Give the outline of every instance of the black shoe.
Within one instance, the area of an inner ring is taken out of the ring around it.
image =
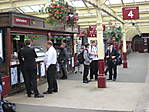
[[[65,76],[61,79],[67,79],[67,76]]]
[[[116,81],[115,77],[113,80],[114,81]]]
[[[38,98],[43,98],[45,96],[42,94],[37,94],[33,97]]]
[[[52,92],[46,91],[47,92],[43,92],[43,94],[52,94]]]
[[[26,95],[29,97],[31,97],[31,94]]]
[[[108,79],[106,80],[113,80],[110,78]]]
[[[58,92],[58,90],[53,90],[53,92]]]
[[[84,80],[83,83],[88,83],[88,81],[86,80]]]

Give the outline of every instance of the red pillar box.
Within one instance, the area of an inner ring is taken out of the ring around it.
[[[4,96],[8,94],[10,90],[10,85],[11,87],[10,82],[10,76],[6,75],[8,76],[3,76],[2,79],[3,89],[2,96]]]
[[[127,61],[127,53],[123,53],[123,68],[128,68]]]
[[[104,72],[105,66],[104,59],[100,59],[98,65],[99,63],[98,68],[99,66],[99,70],[98,83],[98,88],[106,88],[106,78]]]

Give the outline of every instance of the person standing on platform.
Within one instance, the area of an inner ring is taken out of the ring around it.
[[[88,83],[89,81],[87,77],[88,77],[89,70],[90,66],[90,62],[91,62],[88,49],[89,49],[89,44],[85,44],[85,48],[83,52],[84,62],[84,68],[83,79],[83,83]]]
[[[45,55],[45,57],[44,62],[46,66],[47,76],[48,88],[46,92],[43,93],[46,94],[52,94],[54,92],[58,92],[58,88],[56,78],[56,68],[57,58],[57,54],[55,48],[54,49],[52,41],[48,41],[46,46],[48,50]]]
[[[65,43],[61,43],[60,47],[60,51],[58,57],[58,62],[60,66],[60,68],[62,72],[63,76],[62,75],[61,79],[67,79],[67,74],[66,67],[67,57],[68,59],[67,54],[65,48],[66,44]]]
[[[36,75],[37,71],[36,73],[37,70],[35,58],[36,60],[37,56],[34,49],[30,47],[31,45],[31,44],[30,40],[26,40],[25,42],[25,46],[20,50],[19,55],[19,57],[18,55],[20,62],[24,65],[20,65],[23,66],[24,78],[26,88],[28,97],[31,97],[31,84],[32,82],[32,86],[34,91],[34,97],[36,98],[40,98],[44,97],[43,95],[38,92],[37,85],[37,73]]]
[[[90,79],[92,80],[93,79],[93,75],[95,75],[95,80],[97,80],[98,74],[98,58],[97,49],[98,51],[97,46],[97,42],[95,41],[93,41],[92,40],[91,45],[89,48],[90,59],[92,59],[90,66]]]
[[[115,48],[114,48],[112,43],[110,43],[108,44],[109,48],[110,49],[107,49],[106,53],[107,67],[108,65],[109,75],[109,79],[107,80],[112,80],[113,78],[113,81],[116,81],[117,75],[117,59],[119,55],[119,54]]]

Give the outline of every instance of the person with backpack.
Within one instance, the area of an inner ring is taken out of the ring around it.
[[[83,83],[88,83],[89,81],[87,77],[88,77],[88,76],[90,65],[91,60],[90,59],[88,50],[89,48],[89,44],[85,44],[85,48],[83,52],[84,64],[84,68],[83,79]]]

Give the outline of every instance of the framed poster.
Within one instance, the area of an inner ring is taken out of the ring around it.
[[[1,29],[0,31],[0,57],[4,58],[3,57],[3,33]]]

